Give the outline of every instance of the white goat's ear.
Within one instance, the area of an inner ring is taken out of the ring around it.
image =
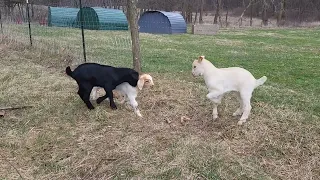
[[[198,62],[202,62],[202,60],[206,57],[204,56],[199,56],[198,61]]]
[[[141,77],[138,81],[137,85],[140,91],[141,90],[142,90],[143,87],[145,82],[143,78],[142,80]]]

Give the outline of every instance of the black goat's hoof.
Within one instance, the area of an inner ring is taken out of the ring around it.
[[[94,106],[90,103],[91,104],[86,104],[88,109],[91,110],[95,109],[94,108]]]
[[[116,110],[117,108],[117,106],[111,106],[111,109]]]

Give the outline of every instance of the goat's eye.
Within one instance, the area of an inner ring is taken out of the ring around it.
[[[193,67],[196,68],[196,66]]]

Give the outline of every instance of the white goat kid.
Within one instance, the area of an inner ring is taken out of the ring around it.
[[[217,108],[220,103],[223,96],[226,92],[235,91],[239,92],[240,98],[240,107],[233,113],[233,117],[234,116],[242,115],[239,121],[238,120],[238,125],[242,125],[248,118],[252,107],[250,102],[254,89],[263,84],[264,84],[268,77],[264,76],[259,79],[255,79],[253,75],[248,71],[242,68],[238,67],[221,68],[217,68],[209,61],[205,59],[205,56],[201,56],[196,60],[193,61],[192,68],[192,72],[193,76],[204,76],[204,79],[209,92],[206,96],[209,99],[214,102],[212,115],[214,120],[218,118],[218,113]]]
[[[146,88],[150,87],[154,85],[152,77],[148,74],[143,74],[139,76],[139,79],[136,87],[131,86],[129,83],[125,82],[117,86],[113,93],[115,95],[117,91],[123,98],[120,102],[122,104],[129,101],[129,103],[133,109],[136,114],[140,117],[142,117],[142,116],[139,109],[138,108],[138,104],[136,100],[137,95],[138,93],[138,89],[141,90],[144,88]],[[97,92],[99,87],[94,87],[91,93],[92,99],[97,99],[98,97]],[[117,98],[120,95],[116,95]]]

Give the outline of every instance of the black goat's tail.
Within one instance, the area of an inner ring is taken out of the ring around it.
[[[66,66],[66,74],[71,77],[73,77],[72,73],[73,73],[69,65],[67,68]]]

